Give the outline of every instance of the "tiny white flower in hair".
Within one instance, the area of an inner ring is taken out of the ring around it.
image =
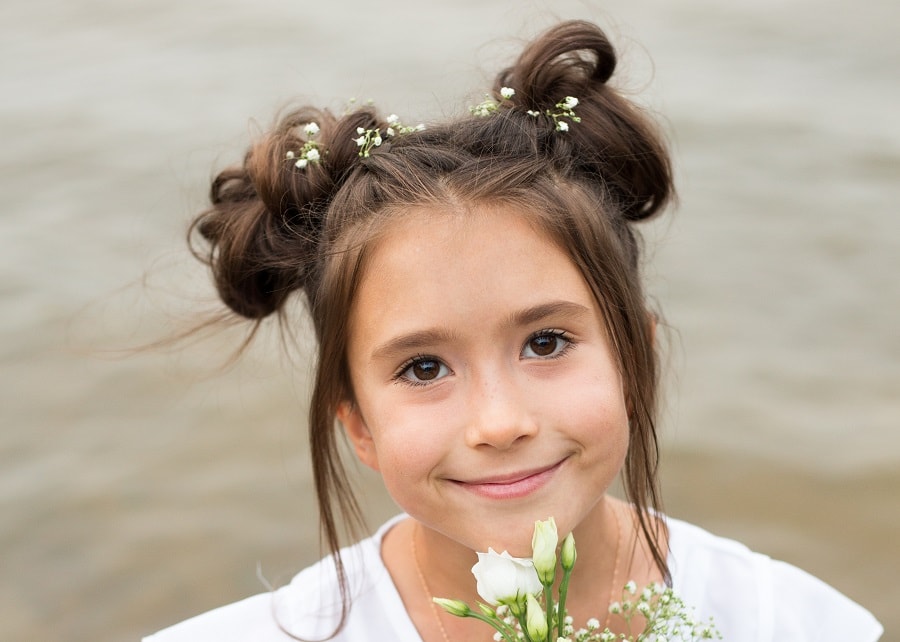
[[[530,116],[535,117],[539,116],[541,112],[540,111],[532,110],[527,110],[526,113]]]
[[[579,104],[579,100],[572,96],[567,96],[563,102],[563,106],[568,109],[572,109]]]
[[[512,98],[516,93],[514,89],[509,87],[503,87],[500,89],[500,93],[503,98],[508,100]]]
[[[480,117],[486,117],[497,111],[498,111],[498,105],[490,96],[486,95],[485,100],[480,103],[469,108],[471,114]]]
[[[359,126],[356,131],[361,136],[353,139],[357,146],[361,148],[358,154],[361,158],[368,158],[371,154],[372,149],[383,144],[382,132],[380,128],[367,129]],[[402,124],[399,118],[396,114],[390,114],[386,119],[387,126],[385,129],[384,135],[388,138],[409,133],[416,131],[421,131],[426,128],[422,123],[414,127]]]
[[[558,131],[562,131],[564,132],[569,130],[569,124],[564,121],[558,121],[556,125],[556,130]]]
[[[292,150],[286,151],[285,158],[289,160],[297,159],[293,164],[299,169],[306,169],[310,163],[317,164],[321,161],[322,155],[320,151],[320,144],[314,140],[315,136],[319,133],[320,129],[317,123],[310,122],[302,127],[307,137],[306,141],[298,152]]]

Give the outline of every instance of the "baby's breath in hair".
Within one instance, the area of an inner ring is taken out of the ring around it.
[[[569,125],[564,119],[565,117],[576,123],[581,122],[581,118],[575,114],[574,109],[578,104],[579,100],[572,96],[567,96],[561,101],[555,104],[556,111],[547,110],[547,115],[553,119],[557,131],[568,131]]]
[[[555,110],[546,110],[544,113],[548,116],[553,119],[556,131],[560,131],[564,132],[569,130],[569,123],[565,120],[566,118],[575,123],[581,122],[581,118],[575,114],[574,109],[579,103],[578,98],[571,96],[567,96],[561,101],[555,104]],[[542,116],[542,112],[534,110],[529,110],[525,113],[533,117]]]
[[[359,136],[353,140],[360,147],[359,156],[363,158],[368,158],[371,154],[372,148],[381,146],[384,141],[382,137],[380,128],[368,129],[360,127],[356,129]],[[385,129],[385,136],[391,137],[425,130],[425,125],[421,123],[414,126],[409,126],[402,124],[396,114],[391,114],[386,118],[387,126]]]
[[[322,155],[320,144],[313,139],[319,133],[320,129],[316,122],[309,122],[304,127],[304,132],[307,136],[307,140],[301,148],[299,152],[288,151],[284,157],[288,160],[295,160],[294,165],[300,169],[304,169],[311,163],[316,164],[320,162]]]
[[[486,95],[485,100],[478,104],[470,107],[470,113],[476,116],[483,117],[488,116],[495,112],[499,109],[499,105],[490,95]],[[503,87],[500,89],[501,101],[509,101],[515,94],[515,89],[508,87]]]
[[[569,121],[576,123],[581,122],[581,118],[575,114],[574,108],[579,104],[579,100],[572,96],[568,96],[554,105],[554,109],[549,109],[543,112],[530,109],[525,112],[534,118],[545,114],[553,120],[556,131],[564,132],[569,130]],[[484,101],[469,108],[471,113],[476,116],[483,117],[488,116],[498,111],[500,106],[491,96],[487,95]],[[515,94],[515,89],[508,87],[502,87],[499,92],[502,101],[510,101]]]

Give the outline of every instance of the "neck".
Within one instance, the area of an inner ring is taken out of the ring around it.
[[[426,642],[463,639],[472,640],[489,639],[489,631],[484,624],[469,618],[457,618],[434,610],[430,597],[445,597],[461,600],[474,607],[481,598],[477,595],[475,579],[469,570],[476,561],[476,552],[410,518],[388,531],[382,546],[382,555],[412,619]],[[570,582],[567,609],[578,627],[592,617],[603,619],[609,599],[619,600],[625,581],[635,580],[640,587],[661,578],[644,546],[636,543],[637,530],[633,509],[617,500],[604,497],[574,531],[578,558]],[[624,629],[624,623],[614,618],[608,622],[612,630]]]
[[[604,497],[574,531],[577,548],[577,563],[570,582],[570,593],[574,608],[581,597],[593,607],[608,600],[611,587],[618,595],[622,586],[610,587],[614,581],[622,585],[631,577],[624,577],[629,571],[629,555],[632,550],[634,531],[632,527],[631,511],[618,500]],[[471,568],[477,560],[475,552],[439,532],[417,523],[410,521],[407,532],[397,534],[408,542],[412,537],[416,538],[416,560],[433,596],[460,599],[472,605],[480,599],[477,594]]]

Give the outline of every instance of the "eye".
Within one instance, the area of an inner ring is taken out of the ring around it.
[[[439,360],[431,357],[419,356],[403,364],[393,379],[412,385],[425,385],[451,374],[449,368]]]
[[[568,338],[564,332],[556,330],[543,330],[536,333],[529,338],[523,347],[521,356],[525,358],[552,358],[560,356],[572,345],[572,341]]]

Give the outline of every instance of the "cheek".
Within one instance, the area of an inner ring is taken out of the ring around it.
[[[565,391],[565,401],[561,403],[563,424],[585,448],[597,449],[600,456],[609,461],[623,461],[629,442],[629,422],[627,408],[620,386],[611,386],[595,380],[568,386]]]
[[[381,412],[372,428],[372,435],[382,475],[389,490],[394,495],[394,487],[403,488],[411,482],[427,478],[432,470],[452,448],[453,427],[440,411],[433,408],[419,411],[407,409],[403,412]]]

